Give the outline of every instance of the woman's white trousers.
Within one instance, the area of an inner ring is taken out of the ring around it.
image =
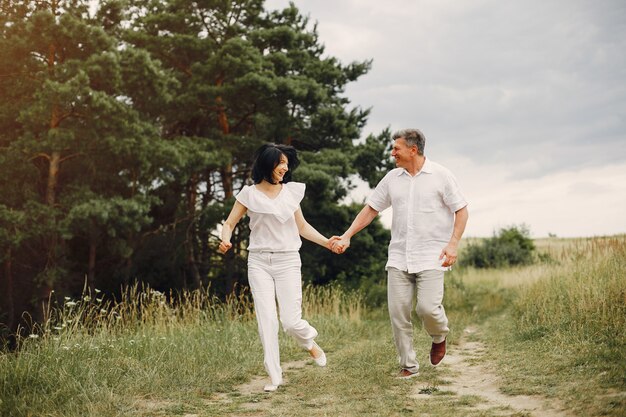
[[[278,312],[283,329],[294,338],[300,346],[307,350],[312,348],[314,339],[318,333],[307,321],[302,319],[302,295],[301,262],[299,252],[250,252],[248,259],[248,275],[249,283],[253,297],[259,333],[264,352],[264,364],[273,385],[282,385],[282,370],[280,366],[280,356],[279,351],[277,303],[278,303]]]

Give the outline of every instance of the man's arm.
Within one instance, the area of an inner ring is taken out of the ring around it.
[[[439,261],[445,257],[445,260],[442,264],[443,267],[448,267],[456,263],[458,245],[464,232],[469,216],[467,205],[455,212],[455,218],[453,232],[449,242],[440,254]]]
[[[332,247],[333,251],[337,253],[343,253],[350,245],[350,239],[357,233],[370,224],[379,212],[375,210],[370,206],[366,204],[353,221],[351,225],[341,237],[335,242],[333,242]]]

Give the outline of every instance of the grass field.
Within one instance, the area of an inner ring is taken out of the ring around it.
[[[239,387],[264,374],[261,349],[251,303],[246,295],[220,302],[202,291],[168,296],[155,291],[132,288],[117,303],[93,293],[51,308],[48,321],[30,337],[22,338],[18,352],[0,355],[0,416],[216,416],[220,415],[273,416],[397,416],[401,415],[462,416],[531,415],[482,406],[480,397],[458,396],[445,388],[454,371],[423,366],[419,377],[409,383],[392,378],[398,369],[386,310],[365,306],[363,294],[345,292],[339,287],[317,288],[307,287],[304,294],[304,316],[321,332],[317,342],[328,352],[329,366],[320,369],[288,338],[281,334],[281,361],[297,365],[285,372],[288,383],[275,394],[242,391]],[[487,362],[501,378],[500,390],[507,394],[537,395],[562,401],[572,416],[626,416],[626,236],[607,238],[562,240],[554,238],[536,242],[539,251],[548,254],[540,264],[502,270],[455,270],[446,277],[446,307],[452,328],[449,340],[453,352],[468,325],[478,328],[477,336],[487,348]],[[431,340],[416,324],[415,343],[419,361],[425,365]],[[431,395],[427,401],[413,397],[416,388]]]

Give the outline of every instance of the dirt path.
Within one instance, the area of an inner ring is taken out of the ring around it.
[[[240,395],[250,395],[262,393],[264,392],[264,386],[269,383],[269,378],[266,374],[262,376],[256,376],[250,381],[234,388]],[[303,369],[310,360],[301,360],[299,361],[294,361],[280,364],[284,374],[283,376],[285,384],[289,382],[289,378],[290,370]]]
[[[502,393],[500,389],[500,381],[494,366],[485,356],[487,352],[484,344],[472,337],[478,330],[472,328],[467,328],[459,344],[451,347],[442,365],[437,369],[437,373],[446,382],[436,387],[441,395],[433,395],[432,387],[424,389],[424,384],[419,382],[420,378],[414,380],[410,398],[423,405],[428,401],[452,401],[458,411],[453,415],[467,415],[523,417],[573,417],[570,413],[566,412],[558,401],[538,396],[517,395],[513,396]],[[208,400],[207,404],[233,405],[228,415],[232,417],[262,417],[268,414],[272,395],[263,391],[263,387],[268,381],[266,374],[252,378],[249,382],[238,386],[230,393],[221,393]],[[311,360],[299,360],[282,364],[286,384],[291,375],[310,364]],[[183,417],[199,417],[193,414],[188,414]]]
[[[266,411],[270,404],[269,399],[272,394],[264,392],[264,386],[269,383],[269,379],[267,375],[253,377],[249,382],[235,387],[234,390],[238,396],[242,396],[251,399],[251,401],[242,402],[241,407],[243,412],[242,416],[249,417],[260,417],[264,416]],[[290,371],[304,368],[311,360],[302,360],[283,363],[281,365],[284,373],[283,378],[285,383],[289,382]],[[227,393],[221,393],[216,396],[215,401],[224,403],[233,402]],[[231,413],[228,417],[238,417],[240,414]],[[183,417],[198,417],[194,415],[187,415]]]
[[[491,364],[485,362],[484,357],[486,350],[483,343],[476,341],[469,341],[469,336],[477,331],[473,328],[467,328],[459,345],[451,347],[442,365],[443,370],[449,371],[449,376],[446,380],[447,384],[441,388],[453,392],[460,396],[470,396],[481,399],[470,407],[480,410],[490,409],[498,415],[507,416],[519,413],[535,417],[571,417],[569,413],[565,412],[557,401],[537,396],[529,396],[523,395],[511,396],[502,393],[499,388],[499,378],[495,373]],[[424,392],[423,387],[417,386],[411,397],[422,400],[430,398],[430,394]]]

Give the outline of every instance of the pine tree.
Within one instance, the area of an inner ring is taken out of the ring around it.
[[[268,13],[263,10],[263,2],[256,0],[223,1],[153,0],[132,1],[132,27],[125,35],[129,43],[147,50],[170,70],[179,82],[174,98],[163,115],[163,134],[172,141],[194,147],[196,155],[178,175],[179,205],[165,217],[188,218],[183,237],[173,237],[173,241],[184,242],[187,280],[193,286],[207,284],[207,278],[223,277],[226,284],[221,290],[226,293],[245,280],[244,264],[240,250],[247,236],[245,223],[233,235],[235,249],[222,262],[209,247],[210,232],[222,221],[236,194],[249,176],[252,152],[263,142],[290,143],[301,150],[316,152],[325,149],[339,149],[349,153],[366,119],[367,111],[347,108],[349,102],[342,94],[347,83],[354,81],[369,69],[370,62],[343,65],[334,58],[325,56],[315,28],[293,5],[284,10]]]
[[[97,18],[89,15],[89,2],[52,0],[48,2],[25,2],[6,9],[0,34],[0,90],[4,99],[0,104],[0,153],[1,165],[0,186],[3,192],[0,202],[0,220],[8,238],[1,239],[4,268],[4,281],[10,284],[14,266],[21,265],[19,273],[38,288],[35,297],[38,303],[47,300],[53,288],[70,287],[87,275],[90,286],[94,285],[98,252],[114,253],[120,259],[128,259],[132,253],[132,236],[147,222],[152,201],[150,190],[176,152],[160,139],[160,134],[149,112],[143,110],[139,98],[149,95],[155,103],[166,102],[169,79],[159,64],[144,51],[121,48],[120,41],[108,33]],[[22,290],[23,298],[27,298],[28,291]]]

